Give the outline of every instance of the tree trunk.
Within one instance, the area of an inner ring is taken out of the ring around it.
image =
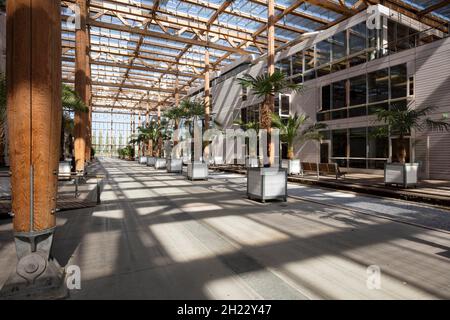
[[[289,160],[293,160],[294,158],[294,149],[292,144],[288,144],[287,156]]]
[[[274,102],[274,96],[269,95],[271,96],[267,96],[263,104],[263,106],[261,110],[261,128],[267,131],[267,155],[270,161],[271,159],[272,161],[272,156],[274,153],[274,147],[272,143],[271,142],[271,133],[272,117]],[[271,160],[269,164],[269,165],[273,164]]]
[[[407,149],[406,151],[405,140],[403,137],[400,137],[399,140],[399,151],[398,156],[399,162],[403,164],[406,163]]]

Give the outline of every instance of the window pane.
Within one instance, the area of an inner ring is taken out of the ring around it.
[[[315,79],[316,75],[315,70],[310,70],[312,71],[305,72],[303,77],[304,81],[306,81],[310,80]]]
[[[330,85],[322,87],[322,110],[330,110],[331,106],[331,86]]]
[[[407,49],[412,48],[415,46],[415,33],[414,29],[412,29],[402,24],[398,23],[397,26],[397,41],[396,48],[397,46],[397,51],[399,51]]]
[[[367,114],[367,110],[366,106],[361,106],[363,107],[350,108],[349,111],[349,117],[353,117],[366,116]]]
[[[346,157],[347,143],[347,131],[348,130],[345,129],[341,130],[332,130],[332,145],[333,157]]]
[[[346,35],[346,31],[339,32],[341,33],[335,34],[332,38],[332,46],[333,60],[337,60],[342,58],[346,56],[347,54],[347,46]]]
[[[362,75],[362,76],[355,77],[350,79],[350,106],[355,105],[366,104],[366,99],[367,95],[366,88],[366,75]]]
[[[344,80],[342,81],[336,82],[332,84],[333,108],[334,109],[342,108],[346,107],[346,81]]]
[[[377,133],[379,129],[379,127],[370,127],[368,133],[369,131],[368,138],[368,146],[369,158],[388,158],[389,156],[389,144],[388,137],[380,137]]]
[[[318,66],[324,64],[325,64],[330,62],[331,58],[331,44],[329,40],[327,40],[329,39],[318,42],[316,45],[317,64]]]
[[[344,119],[347,118],[347,109],[340,109],[342,110],[333,111],[332,114],[332,120],[340,119]]]
[[[364,22],[350,28],[349,31],[349,43],[350,49],[349,47],[350,54],[353,54],[362,51],[366,49],[366,23]]]
[[[276,68],[287,75],[288,76],[292,75],[291,74],[291,71],[290,58],[286,58],[286,59],[281,60],[276,63]]]
[[[278,114],[279,114],[280,106],[280,100],[279,95],[275,95],[274,100],[274,112]]]
[[[330,74],[331,70],[331,66],[330,65],[326,65],[328,66],[325,66],[321,68],[317,69],[317,77],[319,77]]]
[[[298,52],[294,54],[292,58],[292,73],[293,75],[303,73],[303,54],[302,52]]]
[[[281,114],[284,115],[289,115],[290,113],[290,97],[286,95],[283,95],[281,98]]]
[[[366,156],[366,139],[367,137],[366,128],[352,128],[354,129],[350,129],[350,157],[361,158],[365,158]]]
[[[386,68],[368,74],[369,99],[369,102],[374,102],[386,100],[388,99],[389,80],[388,75],[388,69]]]
[[[313,69],[315,67],[314,58],[314,48],[309,48],[304,51],[304,55],[305,71]]]
[[[402,64],[393,67],[392,66],[390,70],[391,74],[390,76],[391,80],[391,98],[393,99],[397,98],[406,97],[407,95],[407,69],[406,64]]]

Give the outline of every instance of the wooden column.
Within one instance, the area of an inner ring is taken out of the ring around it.
[[[210,121],[210,72],[210,59],[209,52],[208,48],[206,48],[205,53],[205,66],[204,87],[204,93],[205,115],[205,126],[204,130],[208,130],[209,129]]]
[[[80,16],[80,26],[77,28],[75,36],[76,45],[75,74],[75,90],[83,102],[88,104],[87,95],[87,86],[88,44],[88,38],[86,25],[87,9],[86,0],[76,0],[76,4],[79,8]],[[75,138],[75,155],[76,171],[84,171],[84,169],[86,158],[87,137],[88,113],[82,112],[75,112],[74,126]]]
[[[92,85],[91,76],[90,53],[90,31],[88,27],[87,32],[87,39],[86,62],[86,98],[87,106],[89,110],[87,116],[86,134],[87,140],[86,145],[85,156],[86,162],[91,160],[92,136]]]
[[[275,0],[268,0],[268,19],[267,34],[268,40],[267,65],[268,75],[272,75],[275,71]],[[271,131],[271,115],[274,111],[274,102],[275,100],[273,95],[269,95],[267,103],[268,104],[262,114],[266,117],[267,121],[262,124],[262,127],[267,130],[268,134],[268,142],[269,146],[268,150],[269,162],[272,166],[275,162],[275,146],[272,140],[270,135]]]
[[[139,156],[143,156],[144,154],[142,148],[143,150],[143,144],[140,142],[138,145],[138,154]],[[141,121],[141,111],[139,111],[138,114],[138,128],[142,126]]]
[[[274,73],[275,69],[275,14],[275,10],[274,6],[275,0],[268,0],[268,26],[267,33],[268,41],[267,39],[268,45],[268,54],[267,52],[268,60],[267,62],[268,66],[268,74],[270,75]]]
[[[55,226],[55,218],[54,214],[56,206],[58,160],[59,159],[62,110],[61,101],[61,10],[59,1],[37,0],[15,0],[7,2],[7,45],[8,105],[9,137],[12,197],[12,211],[14,215],[14,232],[19,233],[32,234],[36,232],[51,231]]]
[[[175,81],[175,106],[178,107],[179,105],[179,88],[178,90],[179,84],[179,78],[177,74]]]

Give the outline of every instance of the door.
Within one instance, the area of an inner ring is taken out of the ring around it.
[[[320,144],[320,163],[328,163],[329,161],[329,152],[330,146],[329,142],[325,142]]]

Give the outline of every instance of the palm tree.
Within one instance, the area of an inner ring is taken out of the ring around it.
[[[80,98],[78,94],[69,86],[63,83],[62,88],[61,98],[63,111],[62,116],[61,139],[60,143],[61,149],[60,160],[64,160],[65,156],[66,148],[69,149],[69,153],[71,153],[73,148],[72,143],[72,139],[74,128],[74,122],[69,113],[76,112],[88,112],[89,110],[85,104]]]
[[[307,126],[306,128],[300,131],[298,130],[302,127],[308,122],[309,116],[302,114],[298,115],[297,112],[294,116],[290,116],[284,120],[277,114],[273,113],[272,116],[272,125],[280,130],[281,141],[287,143],[287,156],[289,160],[294,160],[294,142],[298,137],[297,141],[302,142],[313,140],[320,141],[322,138],[322,134],[318,131],[325,129],[328,125],[318,123]]]
[[[273,104],[274,96],[280,93],[299,92],[302,88],[301,84],[296,84],[289,80],[283,72],[277,70],[271,74],[265,74],[254,77],[248,74],[243,77],[238,79],[239,83],[242,87],[250,89],[257,97],[264,97],[264,99],[261,110],[260,127],[270,133],[272,122]],[[268,154],[271,152],[269,147]]]
[[[412,130],[422,131],[426,130],[437,131],[450,130],[450,123],[444,120],[433,120],[427,116],[437,109],[436,107],[430,106],[417,109],[414,109],[410,106],[405,107],[400,105],[392,105],[390,110],[380,109],[376,110],[377,120],[386,123],[388,126],[381,127],[375,135],[387,137],[389,136],[389,130],[393,134],[398,135],[399,145],[398,158],[403,165],[406,161],[406,157],[407,153],[406,148],[406,137],[410,135]]]
[[[148,149],[147,151],[149,156],[153,156],[153,146],[156,144],[158,136],[158,127],[157,122],[153,121],[151,122],[145,126],[141,126],[136,129],[138,129],[138,133],[136,137],[132,139],[129,143],[132,144],[136,144],[134,143],[148,145]]]

